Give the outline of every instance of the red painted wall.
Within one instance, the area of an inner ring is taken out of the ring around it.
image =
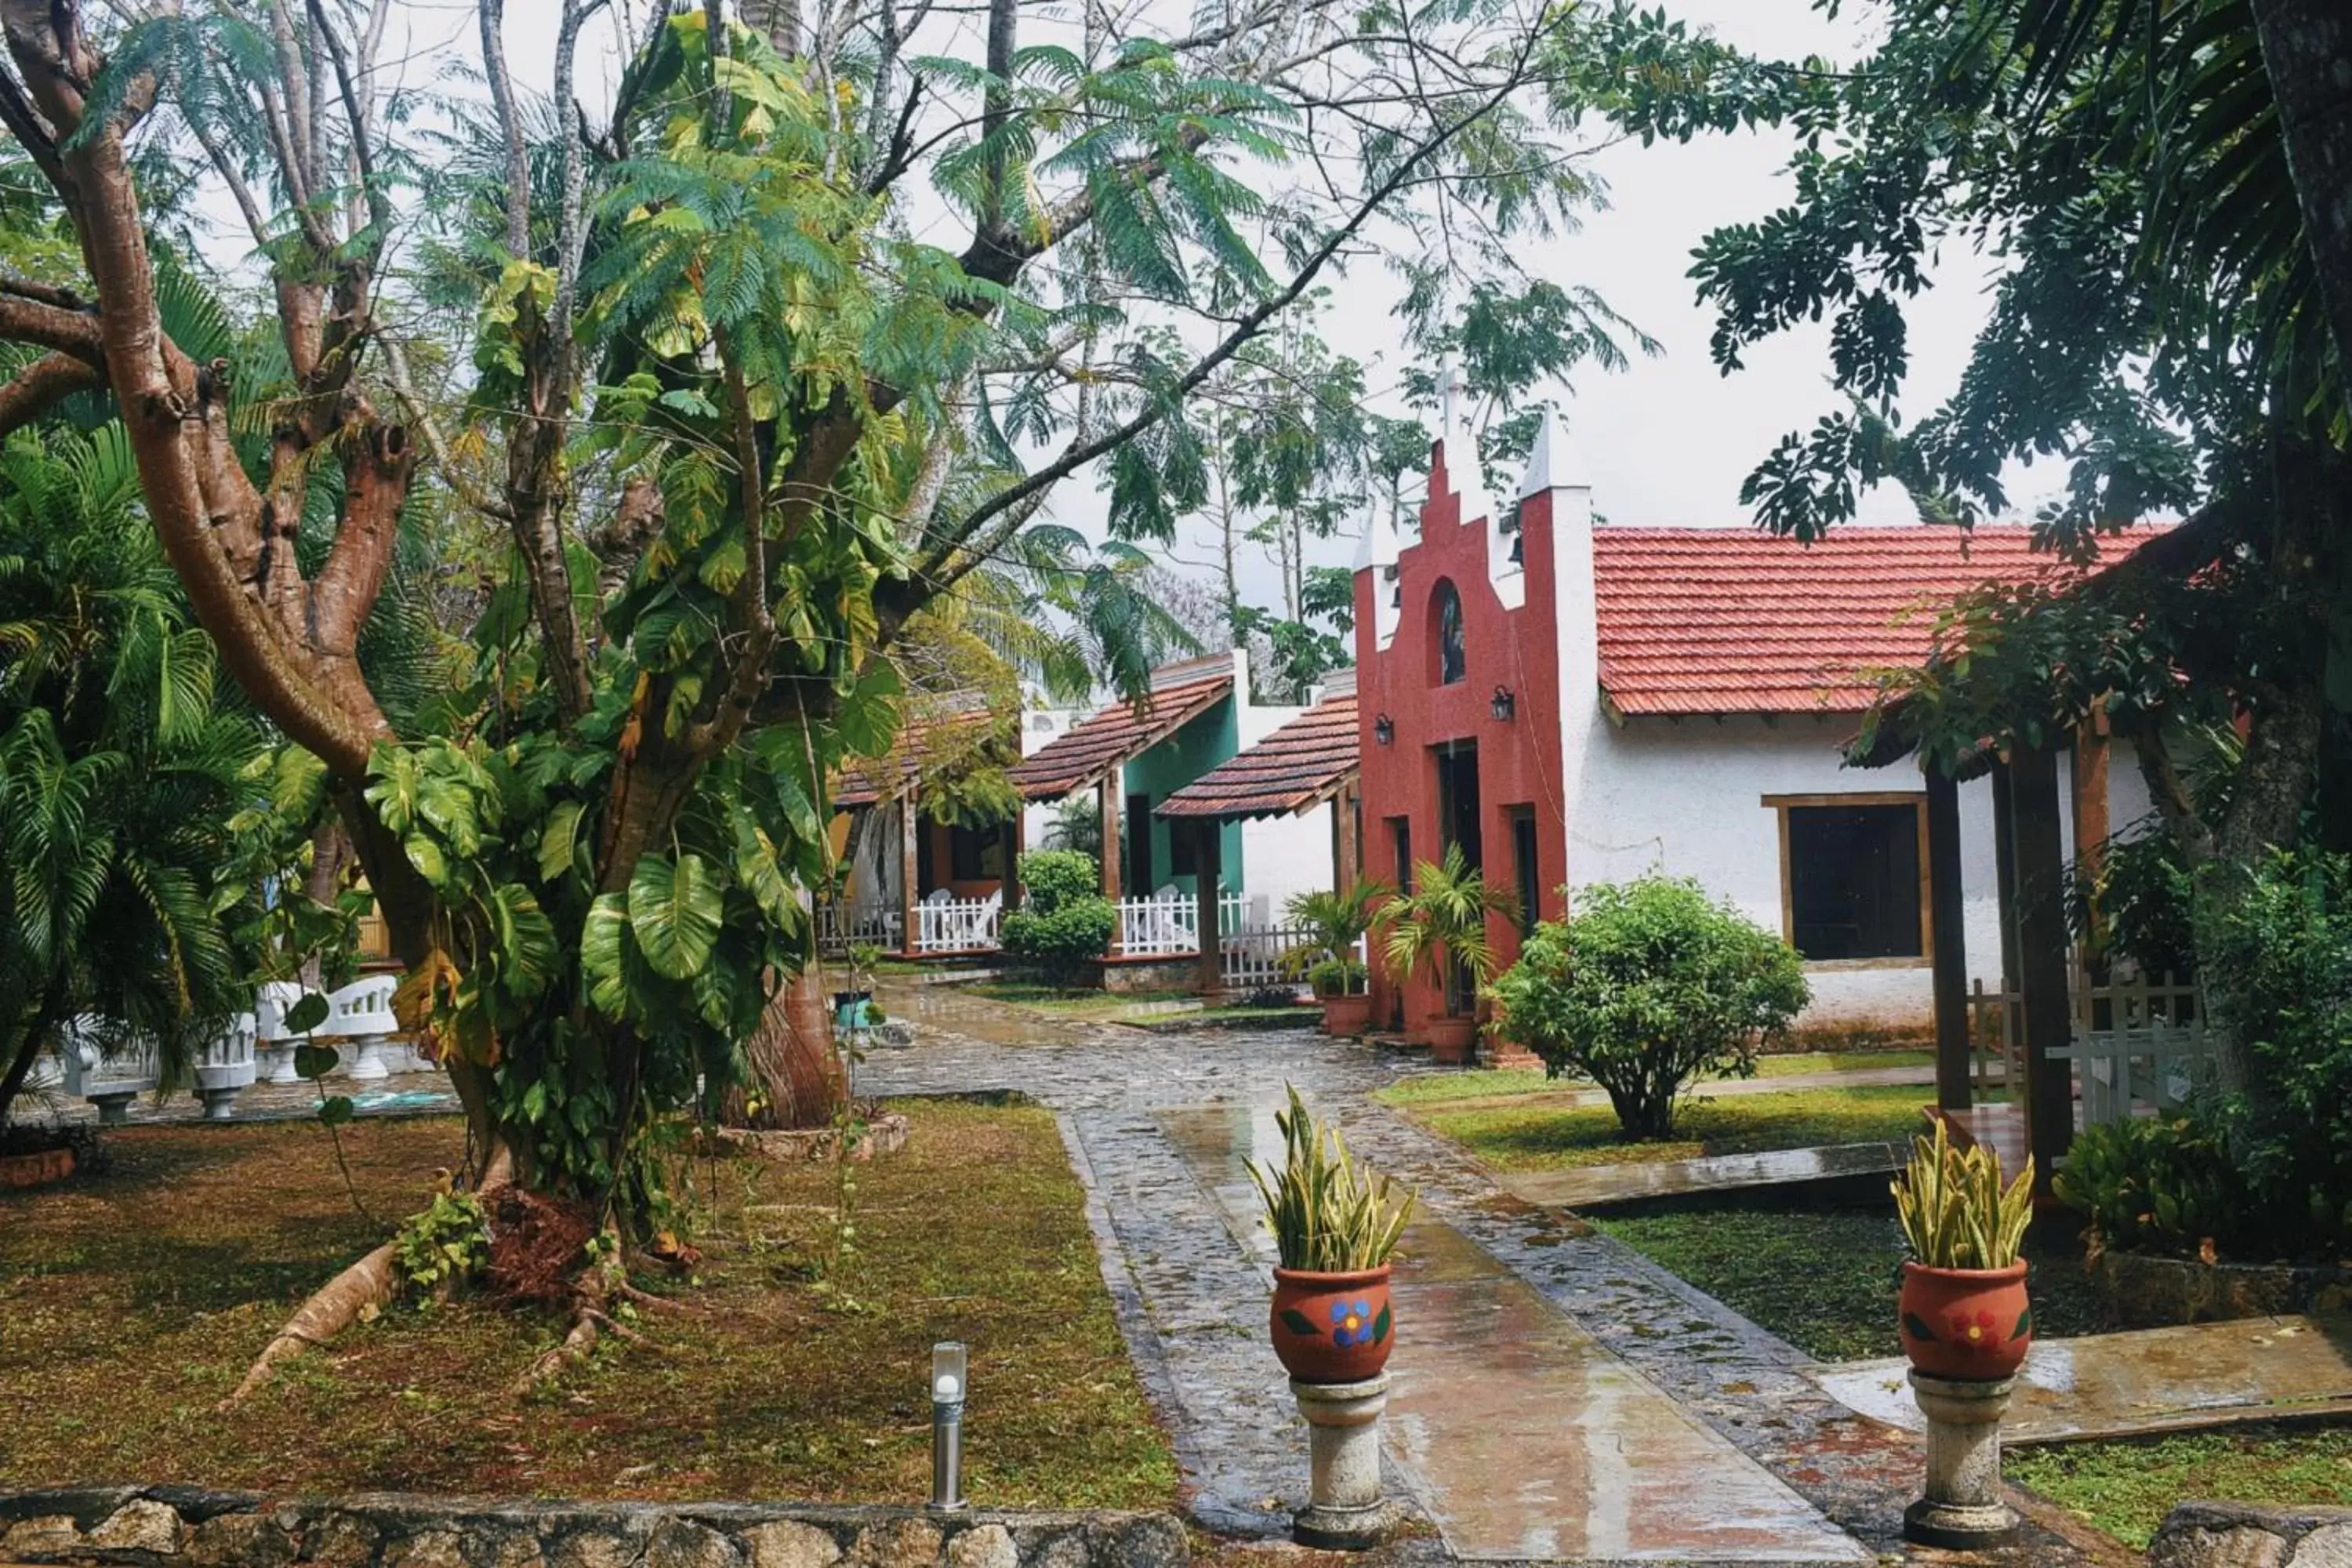
[[[1489,577],[1486,519],[1461,520],[1442,441],[1436,444],[1419,542],[1399,552],[1402,608],[1396,634],[1388,649],[1379,648],[1373,595],[1391,591],[1378,566],[1358,573],[1355,586],[1364,863],[1369,876],[1393,882],[1396,857],[1391,818],[1408,818],[1412,859],[1434,861],[1443,856],[1436,746],[1448,742],[1475,742],[1477,753],[1482,860],[1488,883],[1513,886],[1516,877],[1511,823],[1514,807],[1530,807],[1535,820],[1539,884],[1533,896],[1539,918],[1558,919],[1567,873],[1551,493],[1532,496],[1520,506],[1526,594],[1520,609],[1507,609]],[[1435,602],[1440,580],[1450,580],[1461,598],[1467,677],[1457,683],[1440,685]],[[1444,1011],[1443,988],[1418,974],[1402,990],[1402,1024],[1411,1034]],[[1398,989],[1384,973],[1374,947],[1375,1022],[1385,1025],[1397,1017]],[[1489,931],[1499,960],[1507,967],[1519,949],[1517,925],[1497,919]],[[1508,722],[1494,719],[1490,707],[1497,685],[1515,694],[1515,713]],[[1394,724],[1393,741],[1384,748],[1374,741],[1375,721],[1385,713]]]

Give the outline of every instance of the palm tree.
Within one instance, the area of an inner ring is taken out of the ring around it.
[[[168,1074],[183,1065],[188,1047],[251,1000],[232,929],[253,910],[246,842],[228,825],[253,792],[245,778],[267,748],[256,724],[215,706],[213,649],[202,633],[189,627],[155,540],[135,507],[138,490],[118,428],[86,437],[15,437],[0,451],[0,1127],[42,1049],[73,1019],[94,1019],[102,1038],[137,1036],[155,1041]]]
[[[1393,895],[1393,889],[1377,880],[1359,880],[1344,890],[1320,890],[1295,895],[1286,905],[1286,915],[1292,923],[1307,928],[1307,940],[1284,956],[1286,968],[1308,971],[1334,962],[1344,967],[1336,994],[1351,994],[1363,990],[1367,977],[1363,965],[1355,957],[1356,948],[1377,921]]]
[[[1458,998],[1472,998],[1494,977],[1498,963],[1486,930],[1490,917],[1517,918],[1517,903],[1507,889],[1490,887],[1456,844],[1448,846],[1441,863],[1417,862],[1412,889],[1391,898],[1382,908],[1380,919],[1388,927],[1383,955],[1391,977],[1401,984],[1423,971],[1446,992],[1446,1019],[1463,1019],[1452,1028],[1431,1028],[1442,1060],[1466,1050],[1471,1039],[1468,1018],[1457,1013]]]

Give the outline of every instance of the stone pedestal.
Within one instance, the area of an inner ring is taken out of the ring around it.
[[[204,1108],[205,1117],[207,1121],[226,1121],[235,1120],[235,1106],[243,1086],[209,1086],[199,1083],[195,1092]]]
[[[1387,1403],[1390,1379],[1384,1374],[1352,1384],[1325,1384],[1291,1380],[1290,1388],[1309,1426],[1312,1475],[1309,1505],[1294,1515],[1294,1539],[1302,1545],[1322,1550],[1360,1550],[1382,1542],[1399,1520],[1398,1507],[1382,1497],[1379,1419]]]
[[[134,1089],[117,1089],[87,1094],[86,1098],[97,1108],[100,1125],[112,1127],[127,1125],[129,1121],[129,1109],[138,1091]]]
[[[2014,1390],[2015,1379],[1969,1381],[1934,1378],[1914,1370],[1907,1374],[1917,1404],[1927,1417],[1927,1474],[1925,1496],[1906,1510],[1905,1539],[1918,1544],[1953,1550],[1986,1548],[2004,1543],[2017,1531],[2018,1517],[2002,1500],[2000,1426]]]

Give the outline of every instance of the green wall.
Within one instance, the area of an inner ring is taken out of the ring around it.
[[[1153,807],[1239,752],[1236,703],[1230,696],[1123,767],[1123,795],[1149,794]],[[1168,869],[1172,863],[1171,823],[1154,817],[1152,827],[1152,879],[1147,886],[1127,879],[1129,896],[1146,896],[1155,888],[1172,881],[1186,893],[1197,895],[1196,880],[1192,876],[1171,877]],[[1230,820],[1222,825],[1221,879],[1228,892],[1244,889],[1241,823]],[[1181,831],[1195,831],[1190,823]]]

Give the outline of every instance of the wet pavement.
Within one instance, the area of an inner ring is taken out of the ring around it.
[[[1304,1495],[1306,1434],[1265,1341],[1263,1246],[1235,1149],[1263,1146],[1288,1083],[1365,1159],[1420,1192],[1427,1223],[1401,1274],[1402,1348],[1390,1371],[1401,1383],[1391,1430],[1392,1477],[1466,1555],[1726,1563],[1851,1563],[1903,1552],[1899,1520],[1922,1471],[1916,1436],[1843,1405],[1806,1375],[1807,1359],[1792,1347],[1570,1214],[1513,1198],[1458,1151],[1369,1097],[1379,1087],[1431,1069],[1423,1058],[1294,1031],[1148,1033],[1085,1024],[940,988],[883,987],[889,1016],[917,1022],[914,1047],[874,1055],[860,1069],[860,1090],[877,1094],[1021,1089],[1056,1110],[1092,1196],[1107,1274],[1146,1381],[1170,1423],[1195,1518],[1219,1533],[1278,1536]],[[2096,1556],[2036,1529],[2019,1547],[1978,1562],[2076,1565]],[[1446,1400],[1422,1392],[1475,1376],[1485,1382],[1475,1396]]]
[[[2352,1320],[2295,1316],[2237,1321],[2041,1342],[2032,1346],[2003,1430],[2007,1440],[2023,1442],[2137,1436],[2252,1420],[2317,1416],[2352,1412]],[[1916,1429],[1922,1422],[1905,1382],[1906,1363],[1896,1360],[1822,1367],[1814,1374],[1826,1390],[1860,1413]]]

